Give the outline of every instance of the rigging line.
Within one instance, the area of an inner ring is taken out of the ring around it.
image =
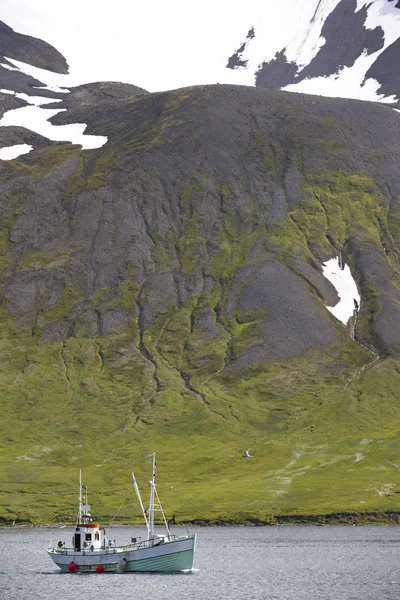
[[[171,515],[175,515],[176,513],[176,511],[174,509],[168,501],[167,497],[163,495],[163,505],[167,505],[171,513]],[[175,524],[176,526],[176,523]],[[188,533],[189,535],[189,532]]]
[[[125,502],[128,495],[130,491],[130,488],[128,488],[124,498],[123,499],[114,516],[110,524],[110,526],[111,528],[120,511]]]

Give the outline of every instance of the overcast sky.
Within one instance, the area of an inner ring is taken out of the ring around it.
[[[110,3],[90,0],[0,0],[0,18],[17,31],[41,38],[56,47],[67,58],[74,81],[118,80],[134,84],[153,91],[201,83],[232,82],[252,85],[255,79],[251,73],[237,73],[225,68],[227,60],[244,39],[251,25],[256,28],[256,45],[262,41],[261,59],[269,58],[290,41],[301,23],[309,22],[318,0],[246,0],[204,0],[194,3],[183,0],[161,0],[134,2],[127,0],[114,0]],[[335,6],[339,0],[323,0],[324,5]]]
[[[155,0],[151,1],[113,0],[107,4],[99,0],[0,0],[0,18],[17,31],[45,40],[58,49],[66,58],[70,66],[70,76],[58,79],[57,84],[66,86],[102,80],[131,83],[151,91],[171,89],[195,84],[224,83],[254,85],[254,74],[260,64],[288,45],[287,57],[301,64],[308,63],[324,42],[320,35],[323,22],[341,0],[204,0],[194,3],[187,0]],[[360,87],[368,64],[363,58],[350,73],[345,72],[341,78],[331,77],[301,84],[306,92],[374,99],[376,86]],[[400,12],[386,0],[357,0],[357,7],[370,4],[367,26],[372,28],[379,24],[384,28],[386,45],[396,39],[400,28]],[[256,36],[247,47],[244,58],[249,60],[249,70],[226,70],[227,60],[246,38],[246,34],[253,25]],[[367,58],[371,63],[376,57],[372,56]],[[398,13],[397,19],[393,19],[393,12]]]

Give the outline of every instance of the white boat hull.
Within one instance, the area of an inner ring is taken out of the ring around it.
[[[68,565],[75,563],[77,572],[94,572],[98,571],[107,573],[124,572],[175,572],[192,569],[193,565],[196,540],[196,535],[184,538],[176,539],[147,547],[119,547],[102,550],[86,551],[77,552],[72,550],[49,550],[48,553],[56,565],[63,571],[69,571]]]

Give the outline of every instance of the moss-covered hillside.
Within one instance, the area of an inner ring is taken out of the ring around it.
[[[106,146],[88,152],[67,144],[50,145],[12,162],[0,162],[0,521],[56,522],[74,520],[78,471],[82,467],[94,514],[104,519],[134,520],[140,514],[129,491],[131,469],[145,485],[149,472],[149,452],[157,451],[160,493],[178,520],[212,519],[269,520],[278,515],[397,512],[399,506],[400,346],[399,250],[400,246],[400,116],[385,106],[220,85],[133,97],[115,94],[110,102],[71,102],[70,109],[54,118],[54,122],[88,122],[88,132],[109,136]],[[345,327],[325,309],[338,301],[336,291],[322,275],[321,263],[341,253],[353,272],[362,296],[360,313]],[[241,454],[249,447],[254,457],[246,460]]]

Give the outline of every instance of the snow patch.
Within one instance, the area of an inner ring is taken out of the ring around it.
[[[0,126],[20,126],[37,133],[53,141],[68,141],[74,144],[80,144],[83,149],[95,149],[103,146],[109,139],[105,136],[83,135],[87,125],[83,123],[70,124],[58,126],[53,125],[48,119],[67,109],[50,109],[42,108],[43,105],[61,101],[61,99],[56,99],[30,95],[0,88],[0,92],[13,95],[27,102],[28,106],[12,109],[5,113],[0,121]],[[32,67],[22,62],[6,58],[16,65],[17,69],[29,74],[29,72],[42,81],[48,80],[49,85],[39,89],[54,90],[69,93],[69,90],[62,90],[55,85],[51,73],[45,70]],[[26,148],[13,157],[12,147],[16,150],[18,146],[8,147],[9,153],[3,153],[9,161],[21,154],[31,151],[32,147],[22,143],[18,147]]]
[[[54,126],[47,120],[57,114],[67,109],[45,109],[38,106],[30,105],[25,107],[14,109],[6,112],[0,122],[0,126],[19,126],[24,127],[45,137],[53,141],[69,141],[74,144],[81,144],[83,149],[93,149],[101,147],[106,143],[108,138],[105,136],[83,135],[87,125],[82,123]]]
[[[39,106],[45,104],[49,104],[55,102],[60,102],[63,100],[59,99],[48,98],[40,96],[31,96],[27,94],[23,93],[19,93],[12,90],[4,89],[0,89],[1,93],[12,95],[23,100],[29,104],[33,104]]]
[[[394,4],[390,4],[385,0],[376,0],[372,2],[366,0],[358,1],[357,11],[367,4],[369,4],[365,26],[366,28],[371,30],[379,26],[383,29],[385,42],[384,44],[384,48],[374,55],[375,57],[381,53],[399,37],[400,15],[400,11],[396,8]]]
[[[346,324],[353,315],[355,309],[359,308],[361,300],[356,284],[351,274],[350,268],[344,264],[342,269],[339,263],[339,257],[326,262],[322,267],[324,277],[330,281],[338,293],[340,300],[334,307],[327,306],[327,309],[339,320]]]
[[[297,84],[291,84],[283,88],[283,90],[331,97],[352,98],[368,101],[376,101],[388,103],[393,103],[397,101],[396,96],[387,97],[377,93],[381,85],[375,80],[370,78],[363,83],[365,74],[375,61],[378,53],[368,56],[365,51],[356,61],[352,67],[346,67],[341,70],[339,74],[334,74],[328,77],[317,77],[310,79],[306,79]]]
[[[322,29],[326,19],[336,7],[341,0],[322,0],[316,5],[308,2],[308,10],[307,19],[305,20],[304,10],[302,7],[302,27],[297,29],[295,38],[288,45],[286,49],[286,55],[289,62],[295,62],[301,67],[308,65],[325,43],[325,39],[321,35]]]
[[[22,155],[30,152],[34,148],[28,144],[19,144],[17,145],[9,146],[0,148],[0,160],[12,160]]]
[[[13,71],[18,71],[18,69],[16,68],[14,68],[9,65],[4,63],[0,63],[0,66],[8,70]]]
[[[366,73],[380,55],[399,37],[400,25],[400,11],[393,6],[388,4],[387,0],[375,0],[375,2],[367,2],[367,0],[358,0],[357,11],[369,4],[367,12],[367,18],[365,24],[366,29],[372,30],[380,26],[384,32],[384,43],[383,48],[372,54],[368,55],[366,51],[358,58],[353,66],[343,68],[340,73],[325,77],[320,77],[304,80],[297,84],[292,84],[284,88],[284,90],[332,97],[353,98],[369,101],[376,101],[388,103],[393,103],[397,101],[396,96],[385,97],[377,93],[380,85],[375,79],[364,80]],[[322,11],[321,17],[323,19],[320,32],[324,21],[339,2],[334,1],[318,8],[317,12]],[[287,54],[289,60],[294,60],[298,65],[309,64],[313,56],[309,54],[305,63],[301,57],[291,57]],[[305,40],[317,33],[317,29],[314,25],[306,35]]]

